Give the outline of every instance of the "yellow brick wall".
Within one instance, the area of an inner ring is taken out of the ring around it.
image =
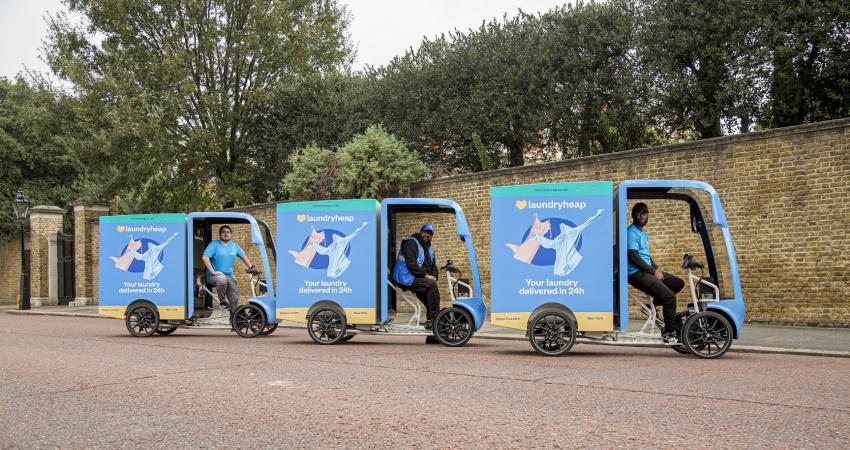
[[[0,274],[4,275],[0,277],[0,305],[10,305],[15,304],[19,291],[21,267],[20,238],[14,239],[0,240]]]

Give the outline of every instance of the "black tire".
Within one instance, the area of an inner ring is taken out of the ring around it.
[[[125,317],[125,324],[130,334],[136,337],[148,337],[153,335],[159,327],[159,317],[156,308],[148,304],[141,304],[133,307],[128,312]]]
[[[344,313],[338,308],[331,306],[323,306],[315,309],[309,316],[307,326],[308,333],[313,341],[322,345],[331,345],[340,342],[345,338],[347,325]]]
[[[278,325],[277,323],[269,325],[259,334],[262,335],[269,335],[271,334],[277,329]]]
[[[260,335],[266,327],[266,316],[263,310],[255,304],[246,304],[237,307],[231,316],[231,324],[234,331],[241,337],[252,338]]]
[[[356,335],[352,334],[347,334],[341,338],[340,341],[341,342],[345,342],[350,340]]]
[[[175,325],[161,325],[155,330],[156,334],[163,335],[169,335],[175,332],[178,327]]]
[[[733,336],[733,330],[727,319],[719,313],[712,311],[706,311],[694,314],[689,317],[683,326],[682,335],[684,346],[695,356],[702,359],[715,359],[724,355],[731,347]]]
[[[459,347],[465,345],[471,338],[474,332],[474,325],[472,317],[467,311],[462,308],[456,307],[449,307],[438,312],[433,322],[433,335],[441,344],[451,347]]]
[[[529,322],[528,338],[534,350],[538,353],[545,356],[559,356],[568,352],[576,342],[577,326],[574,318],[565,312],[556,310],[544,310],[534,315]]]

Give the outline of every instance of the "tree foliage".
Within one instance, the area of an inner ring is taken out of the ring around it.
[[[333,0],[270,1],[266,0],[203,0],[138,2],[129,0],[65,0],[69,9],[86,17],[86,26],[70,23],[63,15],[52,21],[45,55],[54,72],[70,82],[81,96],[95,98],[103,104],[106,120],[101,143],[106,149],[88,157],[105,165],[100,170],[124,175],[123,187],[114,191],[103,191],[100,195],[138,211],[230,206],[252,201],[246,188],[258,167],[246,147],[248,124],[256,112],[256,106],[274,85],[300,75],[331,69],[347,62],[351,51],[345,35],[347,12]]]
[[[83,169],[73,150],[79,137],[77,107],[75,99],[57,94],[47,86],[30,84],[20,78],[12,82],[0,77],[0,158],[5,168],[0,179],[0,190],[4,203],[0,209],[0,238],[14,235],[19,229],[10,203],[21,187],[31,206],[44,204],[67,207],[76,199],[78,187],[77,181]]]
[[[409,150],[401,140],[386,132],[381,125],[372,125],[362,134],[356,136],[338,151],[339,163],[334,179],[334,190],[344,197],[363,198],[382,198],[402,195],[412,182],[425,178],[429,173],[428,169],[415,152]]]
[[[311,145],[292,154],[288,159],[291,169],[283,179],[283,189],[290,199],[311,200],[330,199],[334,196],[333,181],[338,165],[337,155],[333,152],[319,147],[315,145]]]

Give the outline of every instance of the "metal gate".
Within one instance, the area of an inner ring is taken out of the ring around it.
[[[61,232],[57,234],[57,253],[58,275],[58,303],[61,305],[66,305],[75,298],[75,265],[74,242],[74,236],[65,234]]]

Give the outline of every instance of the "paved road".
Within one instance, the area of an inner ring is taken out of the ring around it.
[[[684,447],[850,447],[850,359],[729,352],[721,361],[703,361],[665,349],[640,349],[579,345],[565,358],[543,358],[534,354],[526,342],[476,339],[461,349],[421,345],[422,339],[358,336],[349,343],[325,348],[311,343],[303,330],[283,329],[268,337],[245,340],[225,331],[179,330],[169,337],[131,338],[120,321],[44,316],[1,315],[0,329],[0,447],[311,447]]]

